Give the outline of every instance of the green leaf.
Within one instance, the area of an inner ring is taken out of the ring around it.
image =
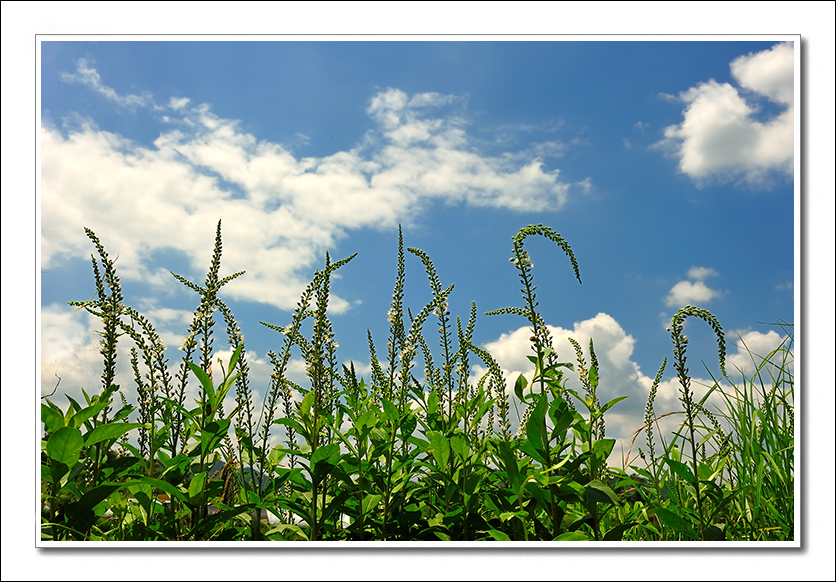
[[[459,434],[455,434],[450,437],[450,445],[453,451],[462,461],[466,460],[469,454],[469,446],[465,437]]]
[[[725,524],[713,524],[705,531],[706,537],[705,536],[706,541],[723,541],[726,539],[725,532]]]
[[[368,514],[372,510],[375,508],[382,499],[381,495],[372,494],[366,496],[363,498],[362,509],[364,514]]]
[[[592,480],[586,487],[586,492],[591,502],[612,503],[616,505],[620,505],[620,500],[617,495],[613,492],[611,488],[599,480]]]
[[[530,415],[526,427],[526,433],[528,441],[534,449],[539,452],[541,456],[545,456],[543,452],[545,450],[547,435],[544,420],[546,412],[546,394],[539,394],[537,403]]]
[[[299,432],[307,433],[304,426],[295,419],[289,418],[280,418],[275,420],[273,424],[283,425],[288,426]]]
[[[118,438],[135,428],[143,427],[144,423],[128,423],[118,422],[116,423],[110,423],[98,426],[88,433],[85,438],[85,446],[91,446],[99,442]]]
[[[211,380],[206,372],[202,368],[191,362],[186,362],[203,386],[207,401],[211,403],[214,397],[214,388]]]
[[[514,390],[516,395],[519,400],[523,401],[523,391],[528,384],[527,380],[523,374],[520,374],[517,378],[515,382]]]
[[[239,344],[239,345],[234,352],[230,360],[228,367],[227,376],[232,376],[232,371],[237,363],[240,357],[243,348],[243,344]]]
[[[65,426],[64,418],[62,412],[45,404],[41,403],[41,420],[44,424],[47,432],[53,433]]]
[[[343,490],[331,500],[331,502],[324,508],[320,517],[320,523],[323,523],[330,519],[333,514],[344,506],[345,501],[354,494],[351,491]]]
[[[204,490],[206,482],[207,474],[206,472],[199,472],[193,476],[190,482],[188,490],[189,496],[194,504],[198,502],[198,498]]]
[[[369,429],[375,426],[377,422],[377,415],[375,409],[370,408],[365,411],[359,416],[355,422],[355,427],[362,435]]]
[[[505,533],[495,529],[487,530],[487,534],[489,535],[494,539],[498,541],[511,541],[510,537]]]
[[[144,485],[148,487],[147,491],[150,493],[151,487],[158,489],[168,494],[173,499],[177,499],[185,504],[190,504],[190,500],[185,493],[181,491],[175,486],[163,480],[150,477],[141,477],[129,481],[124,484],[127,486],[135,487]]]
[[[417,417],[413,414],[407,414],[401,421],[400,426],[402,435],[407,438],[412,434],[417,426]]]
[[[216,448],[228,431],[231,419],[221,419],[221,420],[210,422],[206,424],[201,432],[200,438],[201,454],[205,456]]]
[[[717,478],[714,471],[710,465],[700,463],[697,468],[699,475],[700,481],[712,481]]]
[[[597,370],[595,366],[591,366],[588,373],[588,377],[590,385],[593,389],[598,388],[598,374]]]
[[[573,412],[563,398],[555,398],[549,405],[549,415],[554,424],[554,428],[552,432],[553,436],[564,434],[577,420]]]
[[[104,401],[85,408],[75,413],[74,415],[66,417],[67,426],[79,427],[83,425],[84,422],[95,416],[112,403],[109,401]]]
[[[124,486],[119,484],[104,484],[90,490],[86,493],[77,501],[67,506],[66,512],[70,526],[71,528],[73,523],[82,517],[100,503]]]
[[[667,457],[663,459],[679,477],[686,481],[686,483],[693,486],[695,481],[692,471],[685,464]]]
[[[553,541],[590,541],[589,535],[579,531],[573,531],[571,532],[566,532],[555,537]]]
[[[311,464],[316,465],[322,463],[332,466],[336,464],[339,460],[340,452],[339,444],[335,443],[320,446],[311,456]]]
[[[427,410],[428,414],[436,414],[438,411],[439,402],[439,398],[436,392],[432,391],[429,395],[427,402]]]
[[[522,480],[519,471],[516,457],[507,442],[503,440],[504,441],[498,441],[497,446],[498,451],[508,477],[510,488],[514,491],[518,490]]]
[[[616,526],[609,530],[604,536],[603,541],[622,541],[623,534],[628,530],[634,526],[638,524],[638,522],[631,522]]]
[[[65,464],[69,468],[73,467],[78,461],[84,442],[81,432],[78,428],[72,427],[64,427],[50,435],[48,440],[46,451],[49,458],[57,462]]]
[[[240,376],[240,371],[235,374],[227,377],[225,381],[219,386],[210,403],[213,411],[219,410],[223,400],[230,389],[233,385],[236,379]],[[229,416],[233,416],[236,413],[232,412]]]
[[[532,444],[529,440],[521,441],[517,446],[518,450],[529,456],[529,457],[542,464],[545,465],[547,462],[543,453],[535,449]]]
[[[603,406],[602,406],[600,410],[600,414],[602,415],[613,406],[619,402],[628,398],[628,396],[623,396],[614,399],[610,401]]]
[[[278,447],[273,447],[270,451],[268,457],[269,461],[272,466],[278,466],[283,458],[286,456],[286,452],[282,450]]]
[[[450,446],[448,440],[441,432],[435,431],[426,431],[426,435],[429,440],[432,454],[436,462],[439,467],[446,467],[448,463],[450,454]]]
[[[385,399],[381,399],[384,412],[387,419],[394,424],[397,425],[399,421],[400,416],[396,407],[393,403]]]
[[[699,539],[699,537],[688,522],[678,515],[664,508],[656,508],[655,514],[665,525],[678,533],[683,534],[689,537],[693,540]]]

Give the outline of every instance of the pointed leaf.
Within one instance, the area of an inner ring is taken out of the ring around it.
[[[545,450],[547,435],[544,420],[546,412],[546,398],[544,394],[537,395],[538,400],[536,405],[532,411],[526,425],[526,433],[528,441],[534,449],[541,453]]]
[[[638,524],[638,522],[631,522],[616,526],[611,529],[606,533],[604,537],[604,541],[622,541],[622,537],[625,532],[634,526]]]
[[[192,477],[189,485],[188,492],[191,499],[195,502],[200,494],[202,493],[205,487],[207,475],[206,472],[199,472]]]
[[[190,362],[185,362],[188,364],[192,371],[202,384],[207,401],[211,403],[214,396],[214,389],[212,382],[207,373],[194,363]]]
[[[499,441],[497,444],[497,448],[505,470],[508,477],[509,485],[512,490],[518,490],[521,483],[521,478],[519,472],[516,456],[511,449],[510,445],[505,441]]]
[[[611,503],[616,505],[620,505],[620,500],[610,487],[606,485],[599,480],[592,480],[586,487],[587,494],[590,500],[594,502]]]
[[[523,391],[527,384],[527,380],[523,374],[520,374],[517,378],[515,382],[514,390],[516,395],[519,400],[523,401]]]
[[[655,511],[655,515],[668,527],[680,534],[683,534],[689,537],[693,540],[699,539],[699,537],[689,523],[679,516],[671,511],[664,508],[657,508]]]
[[[588,375],[590,386],[594,389],[598,387],[598,374],[597,370],[595,366],[591,366],[589,370]]]
[[[108,440],[118,438],[133,429],[145,426],[143,423],[129,423],[118,422],[114,423],[110,423],[98,426],[88,433],[85,438],[85,446],[91,446],[99,442]]]
[[[613,406],[619,402],[628,398],[628,396],[623,396],[614,399],[610,401],[603,406],[602,406],[600,410],[600,414],[603,414]]]
[[[679,477],[686,481],[688,484],[693,486],[695,481],[693,473],[689,467],[683,463],[666,457],[664,460]]]
[[[104,401],[85,408],[66,418],[67,426],[72,426],[77,428],[82,426],[84,422],[95,416],[112,403],[109,401]]]
[[[73,427],[63,427],[51,435],[48,440],[46,450],[48,457],[71,468],[78,462],[84,441],[80,429]]]

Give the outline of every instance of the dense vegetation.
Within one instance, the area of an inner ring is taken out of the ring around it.
[[[575,362],[558,360],[546,325],[538,311],[531,259],[523,246],[528,236],[542,236],[556,243],[569,259],[579,282],[579,266],[568,243],[552,229],[539,225],[522,228],[513,239],[513,261],[519,272],[523,305],[489,312],[523,317],[531,327],[531,370],[509,390],[497,361],[471,341],[476,319],[475,303],[465,323],[450,316],[447,299],[454,286],[443,286],[430,258],[421,249],[406,249],[423,262],[434,298],[415,314],[403,307],[404,249],[400,232],[389,336],[382,360],[370,333],[371,378],[358,378],[352,363],[340,365],[328,312],[330,276],[354,257],[326,263],[305,289],[287,326],[261,322],[281,335],[281,349],[268,353],[274,369],[264,398],[254,402],[241,328],[218,292],[243,272],[219,279],[222,245],[219,221],[210,269],[202,285],[173,275],[200,297],[181,349],[182,359],[172,376],[163,343],[149,319],[125,304],[113,262],[94,233],[86,230],[99,255],[92,258],[97,295],[90,301],[69,303],[101,318],[102,390],[64,409],[42,397],[42,540],[311,540],[390,541],[395,540],[516,541],[722,540],[785,541],[794,539],[794,448],[792,324],[781,324],[787,338],[773,353],[753,357],[758,371],[736,383],[725,372],[725,334],[713,314],[688,305],[671,318],[672,365],[680,386],[681,424],[673,435],[661,434],[653,399],[669,360],[664,358],[647,399],[641,466],[611,467],[606,463],[615,441],[606,437],[605,413],[623,398],[603,403],[598,399],[599,369],[592,339],[587,350],[575,341]],[[696,399],[686,363],[685,319],[701,318],[716,333],[721,377],[703,398]],[[117,349],[125,336],[131,341],[130,358],[139,401],[131,405],[114,381]],[[212,363],[217,312],[234,351],[231,361]],[[294,349],[304,358],[309,384],[301,387],[288,378],[287,368]],[[438,322],[439,349],[434,353],[423,331],[430,318]],[[706,399],[715,390],[723,396],[724,409],[710,411]],[[581,394],[566,387],[569,373],[576,375],[584,389]],[[469,374],[473,363],[481,363],[490,371],[476,380]],[[187,402],[189,381],[199,382],[199,398]],[[235,410],[224,411],[224,400],[235,391]],[[512,404],[522,412],[516,431],[510,412]]]

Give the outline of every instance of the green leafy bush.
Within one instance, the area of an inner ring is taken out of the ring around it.
[[[648,397],[644,427],[648,452],[639,450],[645,465],[615,468],[606,464],[616,441],[606,437],[605,414],[625,396],[601,404],[597,395],[602,378],[591,339],[587,355],[574,339],[575,363],[560,361],[538,307],[531,260],[523,245],[528,236],[541,236],[556,243],[569,259],[579,283],[579,265],[568,242],[543,225],[523,227],[513,239],[513,261],[519,272],[523,305],[487,313],[523,316],[531,327],[531,374],[519,376],[511,390],[492,355],[471,342],[478,312],[474,302],[466,323],[451,319],[447,301],[454,285],[444,286],[430,258],[421,249],[407,248],[423,262],[433,298],[414,315],[402,305],[405,268],[403,237],[399,230],[396,276],[384,363],[378,360],[372,335],[368,333],[372,369],[370,379],[358,378],[352,364],[340,364],[328,311],[330,279],[355,256],[331,263],[330,254],[305,289],[287,326],[261,322],[283,337],[279,352],[269,352],[273,372],[260,411],[255,407],[241,328],[218,292],[242,272],[219,279],[222,248],[219,221],[211,265],[202,286],[172,274],[200,297],[173,377],[163,343],[150,321],[125,303],[113,263],[93,231],[86,230],[99,255],[92,259],[97,294],[90,301],[69,303],[102,319],[103,390],[80,404],[71,398],[66,413],[46,396],[42,405],[42,539],[58,541],[101,540],[345,540],[354,541],[443,540],[448,541],[793,540],[794,529],[792,337],[765,358],[753,357],[757,372],[735,383],[725,372],[725,335],[710,312],[688,305],[672,318],[673,360],[680,387],[684,421],[657,455],[653,435],[658,419],[653,401],[667,362],[665,357]],[[724,390],[718,380],[698,402],[691,387],[682,324],[687,316],[705,320],[717,334],[720,369],[733,388]],[[131,406],[114,381],[117,348],[125,335],[131,340],[131,362],[139,401]],[[220,378],[213,374],[212,351],[217,312],[234,351],[229,363],[219,362]],[[310,386],[296,385],[286,374],[293,349],[301,351]],[[423,328],[430,318],[437,320],[440,352],[435,360]],[[726,410],[710,412],[705,401],[714,390],[723,395]],[[470,378],[472,357],[484,363],[489,372],[477,379]],[[511,434],[510,405],[522,408],[518,433]],[[189,404],[186,397],[189,380],[198,381],[199,397]],[[584,393],[566,388],[569,373],[577,374]],[[235,409],[225,412],[224,401],[235,389]],[[310,338],[301,331],[309,318],[312,322]],[[274,435],[282,434],[281,445],[270,445]],[[419,352],[425,369],[416,375]],[[115,394],[122,404],[113,414]]]

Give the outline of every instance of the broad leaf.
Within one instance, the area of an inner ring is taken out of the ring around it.
[[[70,468],[74,466],[78,461],[84,442],[81,432],[78,428],[72,427],[63,427],[51,435],[48,440],[46,451],[49,458],[65,465]]]
[[[53,408],[45,404],[41,403],[41,420],[44,424],[47,432],[53,433],[65,426],[64,417],[61,411]]]
[[[441,433],[437,431],[427,431],[426,436],[428,437],[433,456],[436,462],[439,467],[446,467],[448,463],[450,454],[450,446],[446,437]]]

